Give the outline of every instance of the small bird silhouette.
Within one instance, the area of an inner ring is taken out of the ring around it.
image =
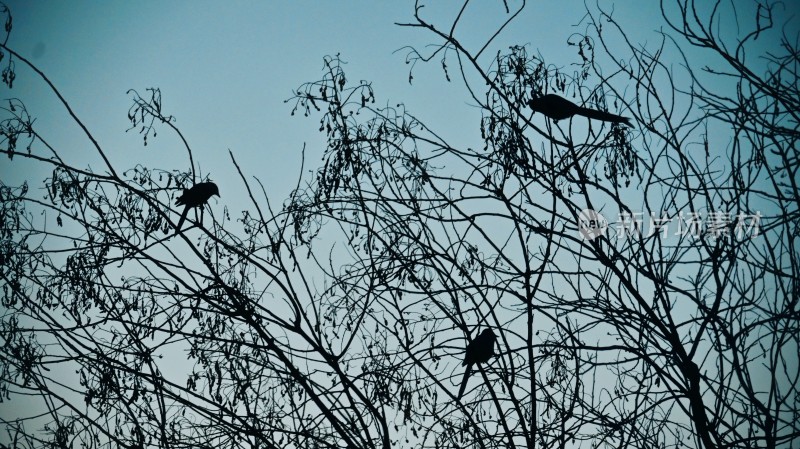
[[[465,357],[462,366],[466,366],[466,368],[461,384],[457,398],[461,398],[465,390],[468,378],[471,373],[473,365],[488,362],[494,355],[494,345],[496,340],[496,336],[492,330],[487,328],[477,337],[467,345],[465,352]]]
[[[175,205],[178,206],[185,205],[184,209],[176,228],[179,233],[190,208],[203,206],[214,195],[220,196],[218,186],[212,182],[203,182],[194,185],[189,189],[184,189],[182,195],[176,199]]]
[[[531,109],[544,115],[556,121],[569,118],[575,115],[580,115],[592,119],[609,122],[618,123],[623,123],[628,126],[632,126],[629,118],[606,112],[578,106],[570,101],[554,94],[548,94],[541,97],[529,100],[528,104]]]

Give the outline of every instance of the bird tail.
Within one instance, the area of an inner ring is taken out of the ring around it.
[[[472,369],[472,364],[468,364],[465,371],[457,397],[457,401],[458,400],[462,397],[466,387],[468,379]]]
[[[596,110],[588,108],[580,107],[577,113],[588,118],[603,121],[617,123],[622,123],[630,127],[631,126],[629,118],[610,113],[603,111]]]
[[[188,204],[184,209],[178,223],[176,227],[176,233],[179,233],[184,222],[187,216],[188,212],[190,208]]]

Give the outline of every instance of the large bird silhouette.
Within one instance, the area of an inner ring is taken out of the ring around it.
[[[628,126],[632,126],[629,118],[606,112],[583,107],[577,105],[566,99],[554,94],[547,94],[547,95],[529,100],[528,104],[531,109],[544,115],[554,120],[560,120],[569,118],[575,115],[580,115],[592,119],[615,123],[622,123]]]
[[[183,194],[176,199],[175,205],[178,206],[185,205],[184,209],[176,228],[179,233],[190,208],[199,207],[203,206],[214,195],[220,196],[218,186],[212,182],[203,182],[194,185],[189,189],[184,189]]]
[[[458,394],[457,399],[461,398],[465,390],[468,378],[471,373],[473,365],[488,362],[494,355],[494,348],[496,336],[492,330],[487,328],[477,337],[467,345],[465,352],[465,357],[462,366],[466,366],[466,368]]]

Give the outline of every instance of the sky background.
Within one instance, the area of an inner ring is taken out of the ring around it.
[[[317,130],[319,117],[290,117],[292,104],[284,102],[299,85],[322,77],[322,57],[339,53],[346,62],[348,79],[372,81],[378,104],[404,103],[410,112],[455,144],[477,146],[479,112],[470,101],[461,82],[446,83],[438,62],[417,65],[411,86],[404,45],[422,47],[435,41],[430,33],[393,24],[412,21],[413,2],[187,2],[10,1],[14,27],[8,44],[36,64],[51,80],[120,170],[142,165],[165,170],[189,170],[188,160],[178,138],[162,126],[146,148],[136,130],[125,132],[129,125],[126,115],[131,102],[127,89],[161,88],[164,112],[172,115],[192,147],[201,170],[219,184],[225,204],[237,211],[236,198],[244,192],[227,151],[231,149],[248,176],[258,176],[266,186],[273,204],[281,204],[298,181],[302,147],[306,143],[306,172],[319,166],[326,141]],[[496,42],[493,50],[484,52],[484,60],[513,44],[528,44],[530,53],[539,52],[548,61],[564,66],[577,61],[576,49],[566,44],[571,34],[586,29],[580,22],[585,13],[583,1],[559,0],[531,5]],[[36,127],[67,160],[98,170],[102,168],[89,143],[42,81],[20,65],[12,95],[22,100],[36,119]],[[478,2],[466,12],[459,36],[468,44],[484,41],[506,17],[501,2]],[[637,26],[629,31],[637,37],[656,39],[655,29],[660,26],[656,2],[647,7],[632,1],[614,4],[615,15]],[[35,168],[17,164],[13,172],[7,167],[0,167],[8,185],[21,180],[39,181],[49,173],[37,173]],[[422,15],[443,26],[457,14],[456,4],[424,7]]]
[[[407,109],[452,144],[479,147],[479,111],[471,101],[460,79],[448,84],[438,61],[417,65],[410,85],[405,46],[424,47],[439,40],[421,29],[396,26],[395,22],[412,22],[414,3],[407,1],[358,1],[336,2],[298,1],[266,2],[150,1],[14,1],[6,2],[14,19],[8,45],[36,65],[50,79],[120,172],[140,164],[151,169],[189,171],[189,161],[179,138],[164,126],[157,127],[158,135],[145,147],[136,129],[126,133],[131,96],[125,93],[132,88],[144,96],[148,87],[161,88],[164,112],[171,115],[191,146],[200,169],[220,186],[221,196],[210,201],[216,215],[225,205],[235,217],[243,208],[252,208],[244,199],[245,191],[227,152],[232,151],[247,176],[260,178],[277,210],[297,184],[301,171],[301,151],[306,144],[306,174],[320,166],[326,139],[318,130],[320,116],[290,115],[293,104],[285,102],[301,84],[322,78],[323,56],[341,54],[350,81],[372,81],[378,105],[404,103]],[[574,48],[567,45],[569,36],[586,28],[579,24],[585,12],[582,0],[545,1],[526,9],[483,55],[485,65],[500,50],[512,45],[529,45],[529,51],[554,64],[565,65],[579,61]],[[88,140],[44,81],[18,62],[14,88],[0,87],[0,98],[18,97],[36,120],[34,126],[69,165],[104,172],[103,164]],[[459,33],[465,44],[474,46],[486,40],[506,18],[501,2],[480,1],[465,13]],[[45,194],[43,182],[53,168],[16,157],[12,163],[0,162],[0,177],[4,184],[15,186],[27,181],[34,197]],[[654,39],[659,16],[654,2],[649,11],[638,2],[629,1],[614,7],[641,27],[630,31]],[[423,16],[442,27],[449,26],[458,11],[458,3],[442,2],[423,8]],[[0,413],[21,416],[26,412],[0,407]],[[75,377],[74,371],[63,372],[62,380]]]
[[[190,171],[187,154],[179,138],[162,125],[145,148],[136,129],[128,132],[129,88],[145,96],[147,87],[161,88],[164,112],[172,116],[193,149],[199,169],[219,185],[222,197],[210,200],[212,209],[227,206],[235,216],[249,205],[241,198],[246,193],[227,152],[232,151],[247,176],[260,178],[274,207],[282,205],[301,174],[301,151],[306,144],[305,174],[321,166],[326,137],[318,131],[320,115],[291,117],[292,103],[284,103],[301,84],[322,78],[323,56],[339,54],[347,63],[346,72],[350,81],[367,80],[374,86],[377,105],[404,103],[408,110],[453,145],[482,146],[479,135],[480,112],[471,101],[460,79],[448,84],[438,61],[417,65],[410,85],[406,45],[420,48],[439,41],[421,29],[396,26],[396,22],[412,22],[414,3],[407,1],[358,1],[336,2],[298,1],[264,2],[155,1],[135,2],[108,1],[7,1],[14,19],[9,46],[38,66],[50,79],[105,151],[118,171],[134,168],[138,164],[152,169]],[[586,30],[584,0],[534,1],[483,55],[484,68],[495,54],[511,45],[528,45],[529,54],[540,54],[545,61],[563,67],[579,61],[576,48],[566,44],[571,35]],[[0,99],[15,97],[25,103],[38,131],[70,165],[105,171],[94,149],[44,82],[19,62],[14,90],[0,86]],[[629,1],[602,4],[624,25],[631,41],[651,45],[661,40],[658,30],[664,27],[657,2]],[[502,2],[478,1],[467,12],[456,36],[471,48],[488,38],[506,18]],[[50,169],[16,158],[12,164],[0,161],[0,177],[5,185],[17,185],[27,180],[33,190],[41,189]],[[459,3],[438,2],[423,9],[422,15],[444,28],[453,21]],[[775,40],[761,39],[763,46],[775,46]]]

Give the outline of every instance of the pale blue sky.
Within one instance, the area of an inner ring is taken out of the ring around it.
[[[231,148],[248,174],[262,178],[274,203],[280,204],[298,180],[302,144],[307,143],[306,169],[318,167],[325,142],[317,131],[319,116],[306,119],[290,116],[291,105],[283,103],[302,82],[319,79],[324,55],[341,53],[350,79],[372,81],[380,104],[404,102],[409,110],[454,143],[477,146],[479,112],[471,106],[461,82],[446,83],[438,62],[416,66],[414,85],[409,85],[405,51],[401,47],[435,42],[434,37],[422,30],[395,26],[394,22],[410,22],[414,2],[351,1],[347,2],[180,2],[13,1],[9,3],[15,21],[9,45],[30,58],[47,74],[120,169],[140,163],[151,168],[188,170],[187,156],[176,137],[163,128],[145,149],[135,131],[125,133],[130,97],[124,93],[132,87],[143,93],[146,87],[161,87],[165,112],[178,118],[176,123],[192,146],[201,169],[219,183],[223,199],[234,210],[239,209],[229,200],[243,191],[226,151]],[[498,40],[494,51],[485,52],[485,59],[512,44],[529,44],[532,52],[539,51],[550,62],[565,64],[576,62],[575,49],[565,44],[571,33],[582,31],[583,1],[565,0],[532,5]],[[21,66],[13,94],[27,104],[39,130],[69,160],[81,166],[101,167],[89,146],[44,84]],[[501,2],[478,2],[465,15],[460,35],[467,44],[485,39],[505,17]],[[654,40],[659,17],[655,1],[648,10],[638,2],[627,1],[614,6],[618,15],[633,14],[639,29],[630,30],[638,37]],[[424,15],[444,26],[444,19],[453,17],[458,8],[438,4],[424,8]],[[13,174],[3,172],[4,178],[22,176],[36,182],[43,174],[18,168]]]
[[[306,171],[317,169],[325,146],[324,136],[317,131],[319,117],[290,117],[291,104],[283,103],[302,82],[318,80],[322,74],[322,56],[339,53],[348,64],[346,71],[350,80],[372,81],[378,104],[405,103],[408,110],[453,144],[480,147],[478,125],[480,116],[459,80],[447,84],[437,61],[416,67],[414,85],[409,85],[405,50],[394,52],[404,46],[436,43],[434,36],[420,29],[396,27],[393,23],[412,21],[413,1],[356,1],[338,2],[304,1],[260,2],[164,1],[131,2],[6,0],[15,20],[8,45],[32,61],[51,79],[121,172],[139,164],[161,170],[189,170],[188,161],[178,138],[162,126],[146,148],[136,130],[126,133],[131,98],[125,92],[132,88],[143,94],[148,87],[161,87],[165,112],[176,117],[176,123],[194,149],[196,164],[220,186],[221,198],[211,200],[211,208],[229,207],[233,216],[250,205],[236,199],[245,192],[227,153],[233,151],[247,176],[259,176],[278,209],[298,180],[303,144],[307,144]],[[548,62],[564,66],[578,61],[575,47],[567,46],[569,36],[584,31],[584,0],[534,1],[484,55],[484,63],[511,44],[528,44],[530,53],[540,53]],[[104,171],[92,147],[43,82],[20,64],[14,90],[0,87],[0,98],[17,97],[26,104],[40,133],[73,165]],[[632,42],[655,44],[661,39],[656,30],[663,27],[657,1],[626,0],[613,3],[614,15],[624,24]],[[458,36],[471,48],[489,36],[505,18],[501,3],[480,0],[467,12]],[[5,184],[16,185],[26,179],[37,190],[51,169],[16,158],[12,164],[0,161],[0,176]],[[458,11],[458,3],[438,2],[425,8],[422,15],[444,27]],[[730,142],[727,134],[714,144],[721,153]],[[769,47],[776,42],[767,38],[760,42]],[[612,3],[602,2],[603,8],[612,8]]]
[[[252,206],[237,198],[246,192],[227,154],[230,148],[248,176],[259,176],[277,210],[298,181],[303,144],[307,144],[306,171],[318,168],[325,145],[324,135],[317,131],[319,118],[290,117],[291,104],[283,103],[301,83],[321,78],[323,56],[339,53],[347,63],[347,75],[354,82],[363,79],[373,82],[378,104],[404,103],[409,110],[452,144],[481,147],[478,127],[480,116],[459,80],[447,84],[438,61],[416,65],[414,85],[409,85],[405,50],[394,52],[406,45],[422,46],[439,41],[420,29],[397,27],[394,23],[412,21],[413,2],[365,1],[331,2],[301,1],[268,2],[150,1],[144,2],[58,1],[13,1],[8,2],[15,22],[8,45],[33,62],[50,78],[120,171],[142,164],[151,169],[188,171],[187,155],[179,139],[164,126],[145,148],[137,131],[124,132],[130,126],[126,116],[132,101],[126,91],[132,88],[144,94],[147,87],[161,87],[164,111],[176,117],[176,123],[195,151],[195,163],[220,186],[221,196],[210,201],[216,215],[226,205],[234,216]],[[532,54],[538,50],[550,63],[567,64],[577,61],[576,50],[565,43],[571,34],[585,29],[577,25],[585,13],[582,0],[558,0],[530,6],[497,41],[494,49],[484,53],[485,62],[512,44],[529,44]],[[20,63],[14,89],[0,88],[0,98],[18,97],[36,119],[35,128],[72,165],[105,171],[94,149],[46,85]],[[505,18],[501,2],[476,2],[463,19],[460,38],[473,47],[488,37]],[[34,196],[44,196],[43,181],[53,168],[16,157],[12,163],[0,162],[0,176],[5,184],[16,185],[27,180]],[[445,27],[457,12],[457,3],[438,2],[438,8],[426,7],[423,15]],[[653,22],[642,21],[641,33],[653,33],[658,10],[652,9]],[[627,13],[641,14],[641,6],[630,0]],[[20,410],[0,409],[2,413],[20,414]],[[65,371],[65,380],[74,375]]]

